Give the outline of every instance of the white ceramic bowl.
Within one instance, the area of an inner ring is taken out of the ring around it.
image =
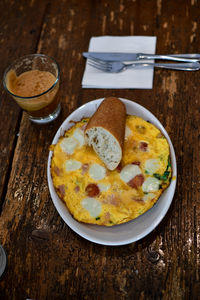
[[[137,218],[124,224],[118,225],[110,227],[86,224],[78,222],[72,217],[64,203],[60,199],[56,193],[53,185],[50,170],[52,151],[49,152],[47,173],[48,177],[48,182],[50,194],[54,204],[58,212],[66,224],[79,235],[88,240],[98,244],[115,246],[128,244],[139,240],[154,230],[164,217],[168,210],[172,201],[175,192],[177,171],[175,152],[171,141],[165,129],[154,115],[142,106],[132,101],[121,98],[126,106],[127,113],[131,115],[136,115],[141,117],[144,119],[149,121],[160,129],[167,139],[170,146],[172,165],[173,175],[172,173],[173,178],[168,188],[164,192],[155,205],[145,213]],[[88,103],[80,107],[71,114],[63,123],[58,130],[53,140],[52,144],[56,144],[60,136],[63,136],[65,130],[69,129],[72,125],[72,121],[78,121],[85,117],[90,117],[96,110],[103,99],[99,99]]]

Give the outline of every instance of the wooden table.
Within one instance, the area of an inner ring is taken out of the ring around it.
[[[0,130],[1,134],[0,153],[0,242],[6,250],[8,259],[7,269],[0,281],[0,299],[176,299],[199,299],[200,291],[200,171],[199,151],[200,137],[200,95],[199,72],[185,72],[155,69],[153,90],[130,90],[82,89],[81,82],[85,65],[82,52],[87,51],[90,38],[94,36],[111,35],[157,35],[157,53],[194,53],[200,51],[200,29],[199,24],[200,4],[198,0],[184,1],[144,0],[124,0],[86,1],[71,0],[49,1],[45,0],[15,1],[1,0],[0,5],[0,72],[2,77],[5,69],[13,59],[32,53],[45,53],[55,58],[61,66],[61,91],[62,113],[56,121],[48,125],[40,126],[33,124],[6,93],[1,84],[0,113]],[[50,197],[47,184],[47,166],[48,148],[58,128],[68,115],[81,105],[92,100],[110,95],[130,99],[142,105],[152,112],[161,122],[170,136],[175,149],[178,167],[178,179],[176,191],[171,207],[160,225],[149,235],[136,243],[118,247],[97,245],[84,239],[71,230],[63,221],[57,212]]]

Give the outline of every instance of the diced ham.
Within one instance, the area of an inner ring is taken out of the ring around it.
[[[86,192],[89,197],[95,197],[99,195],[100,194],[100,190],[97,184],[91,183],[89,184],[88,184],[85,190]]]
[[[140,164],[140,161],[133,161],[131,164],[140,166],[141,162]]]
[[[61,174],[61,170],[56,166],[54,166],[54,171],[57,176],[60,176]]]
[[[61,185],[59,185],[58,188],[57,188],[63,198],[65,195],[65,185],[63,184]]]
[[[74,189],[77,194],[80,190],[80,187],[77,185]]]
[[[110,195],[102,201],[104,202],[102,203],[106,204],[110,204],[116,206],[119,204],[118,197],[117,199],[116,195],[112,194]]]
[[[116,169],[117,172],[120,172],[122,169],[122,163],[120,162]]]
[[[138,187],[142,186],[142,185],[144,181],[144,176],[142,174],[138,174],[140,175],[137,175],[132,179],[128,182],[128,185],[133,188],[137,189]]]
[[[111,194],[110,197],[110,204],[115,205],[113,206],[117,206],[118,205],[118,201],[117,197],[113,194]]]
[[[89,168],[89,164],[88,163],[84,163],[84,165],[83,163],[81,169],[82,167],[82,173],[83,175],[87,172]]]
[[[144,200],[142,198],[132,197],[132,200],[139,203],[144,204]]]
[[[140,142],[139,147],[140,150],[144,152],[147,152],[148,150],[148,143],[144,142]]]
[[[104,216],[104,218],[102,224],[103,225],[107,225],[110,219],[110,213],[108,212],[106,212]]]
[[[107,221],[110,219],[110,213],[108,212],[107,211],[104,217],[104,220]]]

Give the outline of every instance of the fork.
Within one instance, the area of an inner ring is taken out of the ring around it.
[[[155,67],[161,68],[178,70],[189,71],[195,71],[200,69],[200,64],[199,62],[185,63],[136,63],[126,64],[121,62],[111,61],[104,61],[94,58],[89,58],[87,63],[91,66],[104,72],[111,73],[118,73],[123,71],[127,69],[134,68]]]

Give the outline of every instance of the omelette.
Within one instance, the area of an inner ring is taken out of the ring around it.
[[[120,163],[115,170],[108,170],[92,148],[87,145],[84,136],[84,130],[90,118],[83,118],[80,122],[73,123],[72,127],[65,132],[63,136],[59,138],[57,144],[50,147],[53,152],[51,163],[51,175],[55,189],[59,197],[66,205],[70,213],[77,221],[87,223],[107,226],[111,226],[124,223],[134,219],[143,214],[153,206],[170,183],[172,174],[170,159],[170,149],[167,140],[158,128],[149,122],[137,116],[126,115],[125,134],[122,158]]]

